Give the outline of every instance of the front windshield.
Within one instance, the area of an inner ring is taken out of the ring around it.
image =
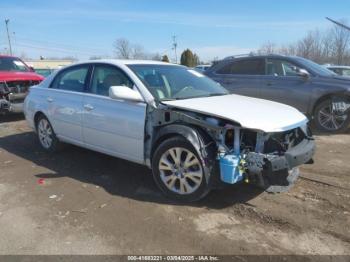
[[[28,67],[20,60],[18,58],[8,57],[0,57],[0,71],[15,71],[26,72],[30,71]]]
[[[305,65],[305,69],[311,68],[310,69],[313,71],[318,75],[323,76],[333,76],[337,74],[334,72],[310,60],[299,57],[297,59],[301,64]]]
[[[184,67],[173,65],[153,65],[147,64],[145,65],[130,65],[128,66],[138,77],[145,85],[155,98],[159,101],[182,99],[222,95],[228,94],[228,91],[217,83],[198,72],[194,70]]]

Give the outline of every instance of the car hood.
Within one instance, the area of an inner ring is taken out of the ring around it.
[[[237,95],[231,95],[217,96],[201,98],[195,98],[161,102],[169,106],[204,114],[220,118],[237,122],[243,127],[253,129],[260,130],[266,132],[279,132],[289,130],[306,124],[309,120],[303,114],[293,107],[279,103],[266,100]]]
[[[33,72],[25,72],[7,71],[0,71],[0,81],[7,81],[30,80],[34,80],[39,81],[43,80],[43,77]]]

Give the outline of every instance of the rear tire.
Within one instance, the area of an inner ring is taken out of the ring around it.
[[[177,136],[166,140],[159,145],[154,154],[152,164],[153,177],[157,185],[165,196],[174,200],[184,202],[193,202],[202,198],[208,194],[210,190],[205,175],[203,166],[200,158],[191,143],[187,141],[184,137]]]
[[[345,131],[348,129],[350,122],[350,117],[349,113],[344,113],[338,112],[333,110],[332,99],[328,99],[321,102],[315,107],[314,114],[314,124],[317,130],[321,132],[328,133],[340,133]],[[345,98],[344,97],[344,102],[348,103]]]
[[[39,142],[42,148],[46,151],[50,153],[57,152],[60,147],[60,143],[48,119],[43,115],[41,115],[36,122],[36,129]]]

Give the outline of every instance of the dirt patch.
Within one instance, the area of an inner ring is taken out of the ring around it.
[[[19,118],[0,123],[0,236],[0,254],[200,254],[350,254],[350,161],[350,135],[316,136],[317,148],[314,165],[306,165],[301,168],[301,177],[289,192],[281,194],[266,194],[247,185],[237,185],[213,192],[200,202],[192,205],[179,205],[164,198],[159,192],[152,179],[150,170],[142,166],[73,146],[66,147],[60,153],[48,155],[40,149],[34,133],[28,129],[25,122]]]

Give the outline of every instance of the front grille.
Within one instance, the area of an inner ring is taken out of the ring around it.
[[[23,93],[27,93],[29,89],[29,87],[35,85],[39,84],[40,81],[32,80],[27,80],[23,81],[8,81],[6,82],[9,92],[12,93],[16,94]]]

